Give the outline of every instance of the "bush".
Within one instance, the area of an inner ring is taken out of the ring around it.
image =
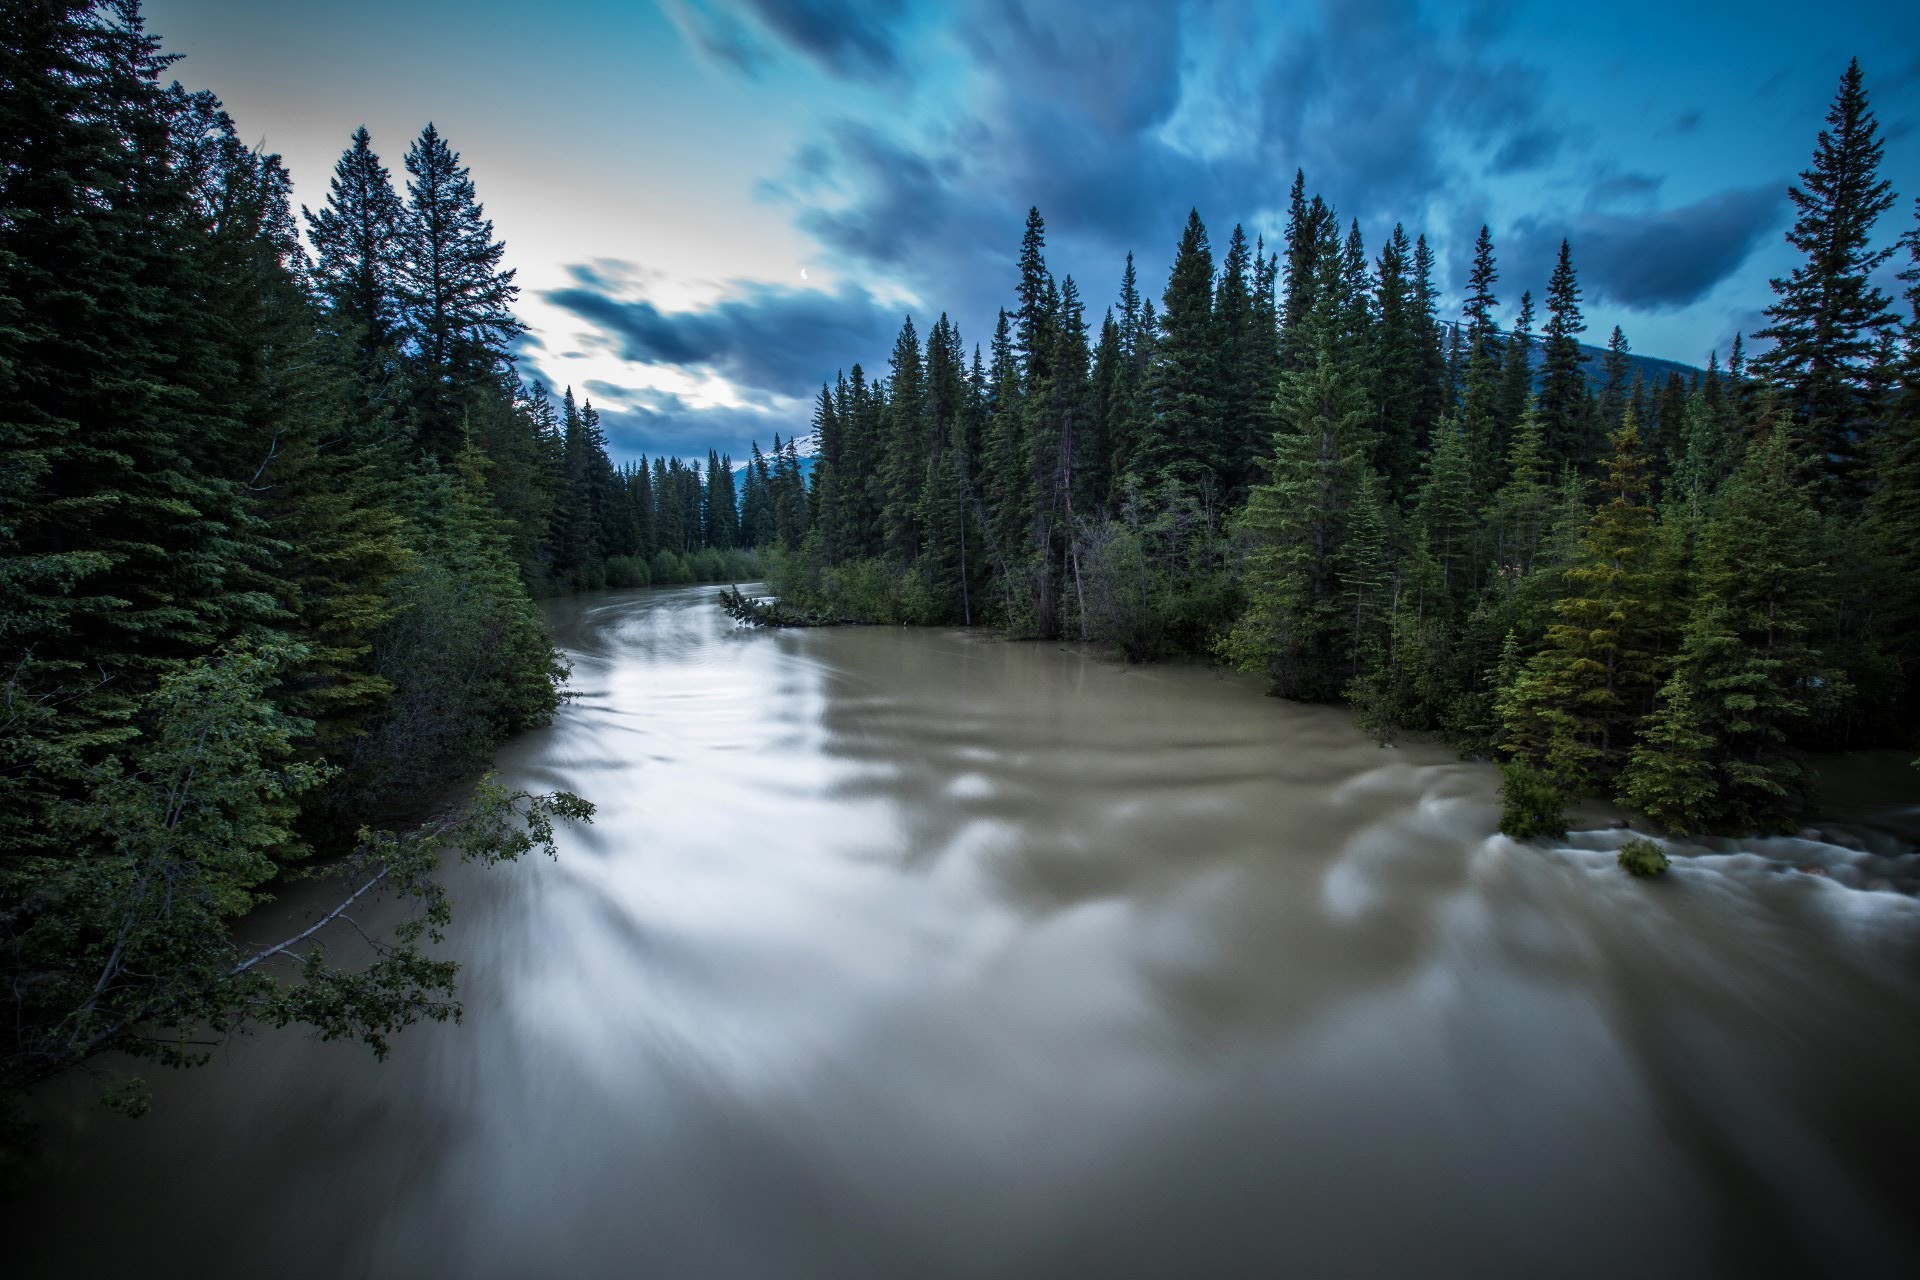
[[[1518,840],[1538,837],[1559,838],[1566,834],[1564,815],[1564,797],[1558,786],[1541,770],[1523,761],[1515,760],[1502,765],[1502,791],[1503,807],[1499,829],[1505,834]]]
[[[652,575],[647,562],[639,557],[627,556],[617,556],[608,559],[605,565],[605,579],[607,587],[618,588],[638,588],[652,585]]]
[[[1650,839],[1636,837],[1623,844],[1617,854],[1618,865],[1634,877],[1643,878],[1657,877],[1664,874],[1670,866],[1670,859],[1660,846]]]
[[[655,553],[650,564],[651,581],[655,585],[685,584],[692,581],[691,572],[685,560],[669,550],[663,549]]]

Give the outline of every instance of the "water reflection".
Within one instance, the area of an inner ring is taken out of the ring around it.
[[[738,634],[698,588],[601,596],[555,606],[580,697],[500,762],[519,785],[576,789],[601,807],[596,825],[565,837],[560,861],[457,876],[467,1022],[409,1032],[384,1068],[352,1049],[270,1034],[234,1047],[210,1070],[164,1081],[155,1114],[136,1125],[97,1115],[53,1145],[69,1163],[9,1230],[40,1267],[211,1275],[802,1277],[1433,1275],[1913,1274],[1920,1246],[1894,1189],[1920,1149],[1920,1108],[1905,1085],[1920,1062],[1920,860],[1858,827],[1877,854],[1804,839],[1683,850],[1668,884],[1630,883],[1610,861],[1622,833],[1598,829],[1549,852],[1493,836],[1493,772],[1430,747],[1375,748],[1339,712],[1261,700],[1245,682],[1196,668],[1126,668],[1052,646],[898,629]]]

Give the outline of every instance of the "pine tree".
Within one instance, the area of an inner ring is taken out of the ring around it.
[[[1756,335],[1775,344],[1755,361],[1758,372],[1785,390],[1795,427],[1825,455],[1845,494],[1859,499],[1862,435],[1868,430],[1875,407],[1870,401],[1869,373],[1877,337],[1892,324],[1888,301],[1870,278],[1893,249],[1872,247],[1874,223],[1895,201],[1890,183],[1878,175],[1883,151],[1857,59],[1850,62],[1817,143],[1812,163],[1788,193],[1798,212],[1787,241],[1805,256],[1805,263],[1771,283],[1778,300],[1767,310],[1772,323]]]
[[[1495,485],[1495,471],[1506,448],[1499,411],[1500,354],[1492,312],[1499,302],[1492,289],[1498,278],[1491,237],[1484,223],[1477,238],[1467,297],[1462,305],[1468,352],[1461,397],[1461,425],[1464,432],[1468,466],[1475,492],[1485,496]]]
[[[1320,359],[1307,369],[1283,375],[1275,409],[1278,423],[1267,483],[1254,488],[1240,522],[1249,545],[1244,572],[1249,605],[1222,645],[1224,654],[1239,667],[1266,675],[1277,695],[1307,699],[1338,697],[1351,677],[1351,635],[1337,576],[1338,559],[1352,502],[1360,488],[1372,447],[1366,394],[1323,344]]]
[[[1258,457],[1270,431],[1265,411],[1271,398],[1269,353],[1275,340],[1270,329],[1263,333],[1254,293],[1254,263],[1243,228],[1236,224],[1221,266],[1212,319],[1214,332],[1211,344],[1217,353],[1217,401],[1218,425],[1215,455],[1221,492],[1229,502],[1237,503],[1255,478]]]
[[[1618,771],[1631,744],[1634,726],[1646,711],[1662,675],[1662,648],[1671,624],[1668,601],[1651,563],[1654,511],[1647,505],[1646,474],[1636,423],[1630,419],[1614,435],[1607,487],[1612,496],[1591,516],[1581,540],[1578,560],[1566,572],[1566,595],[1554,606],[1557,619],[1547,630],[1546,644],[1500,701],[1505,751],[1539,769],[1568,796],[1588,791]]]
[[[1426,466],[1427,476],[1418,493],[1413,515],[1440,573],[1441,590],[1449,600],[1461,600],[1474,585],[1473,541],[1477,527],[1469,446],[1464,431],[1447,419],[1442,421]]]
[[[510,343],[525,330],[510,309],[518,294],[513,271],[499,269],[504,250],[481,206],[468,170],[430,122],[406,154],[408,205],[399,277],[411,351],[416,364],[415,427],[422,450],[445,461],[462,448],[462,402],[471,388],[490,385],[497,371],[512,362]]]
[[[1532,354],[1532,329],[1534,310],[1531,292],[1523,292],[1515,321],[1504,345],[1497,402],[1497,418],[1502,438],[1510,440],[1533,405]]]
[[[883,538],[888,555],[904,565],[917,556],[919,535],[916,518],[929,450],[927,389],[919,339],[910,316],[905,319],[890,360],[889,393],[885,419],[886,442],[879,455],[879,477],[884,496],[882,504]]]
[[[1594,460],[1588,438],[1586,376],[1578,336],[1586,328],[1579,306],[1581,295],[1573,268],[1568,241],[1563,240],[1547,292],[1548,318],[1544,341],[1544,375],[1538,399],[1547,455],[1556,465],[1568,463],[1584,469]]]
[[[1045,237],[1044,221],[1035,206],[1030,208],[1023,236],[1019,265],[1018,305],[1014,320],[1015,353],[1022,375],[1022,389],[1030,394],[1047,376],[1046,358],[1053,345],[1053,313],[1048,299],[1053,281],[1044,259]]]
[[[350,145],[336,165],[327,202],[318,213],[302,207],[316,255],[314,278],[334,317],[352,337],[369,367],[397,340],[401,323],[399,270],[404,209],[392,185],[389,172],[372,149],[370,134],[364,125],[356,130]]]
[[[1217,484],[1221,469],[1218,430],[1220,371],[1212,324],[1213,260],[1204,224],[1196,211],[1191,211],[1178,248],[1164,298],[1152,377],[1153,411],[1135,460],[1134,474],[1154,484],[1172,478],[1188,484]]]
[[[1699,590],[1675,672],[1663,688],[1646,747],[1637,750],[1622,780],[1622,798],[1680,834],[1717,829],[1772,832],[1791,830],[1811,782],[1804,767],[1787,749],[1790,730],[1814,716],[1817,701],[1833,701],[1846,696],[1839,674],[1824,667],[1809,642],[1829,604],[1830,574],[1821,550],[1822,529],[1801,482],[1788,429],[1784,420],[1750,450],[1730,488],[1724,512],[1709,528],[1701,553]]]
[[[1324,225],[1332,216],[1318,195],[1310,203],[1305,196],[1303,171],[1297,170],[1290,194],[1289,216],[1285,231],[1286,251],[1286,287],[1281,309],[1281,353],[1283,367],[1293,370],[1303,367],[1314,354],[1306,342],[1301,323],[1315,308],[1314,283],[1316,278]]]
[[[1630,402],[1632,368],[1629,345],[1622,329],[1616,325],[1612,330],[1603,364],[1603,384],[1598,403],[1599,427],[1610,434],[1619,427]],[[1663,454],[1658,438],[1648,441],[1649,455],[1657,465]]]
[[[1416,431],[1424,400],[1423,381],[1427,371],[1423,355],[1427,317],[1419,311],[1410,275],[1412,246],[1401,226],[1396,225],[1378,260],[1375,310],[1378,318],[1372,363],[1374,379],[1376,454],[1374,462],[1393,501],[1403,501],[1410,493],[1419,466],[1420,446]]]

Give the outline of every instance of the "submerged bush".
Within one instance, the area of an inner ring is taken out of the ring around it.
[[[1634,877],[1649,878],[1663,875],[1670,867],[1670,859],[1659,844],[1649,839],[1637,837],[1623,844],[1617,854],[1618,865]]]
[[[1566,834],[1563,794],[1548,775],[1529,763],[1516,760],[1502,765],[1502,792],[1503,806],[1500,829],[1506,835],[1519,839],[1539,837],[1558,838]]]

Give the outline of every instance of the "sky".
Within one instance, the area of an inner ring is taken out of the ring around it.
[[[180,81],[219,94],[245,138],[285,157],[301,203],[321,205],[334,162],[361,123],[398,179],[407,144],[432,120],[469,165],[521,291],[522,375],[594,400],[616,455],[733,453],[805,430],[819,385],[856,362],[879,371],[906,315],[923,335],[942,311],[982,346],[1014,288],[1020,233],[1030,205],[1046,219],[1050,267],[1076,278],[1095,324],[1133,251],[1144,290],[1158,298],[1189,208],[1198,210],[1220,255],[1236,222],[1277,247],[1295,168],[1377,247],[1396,222],[1431,239],[1448,310],[1458,302],[1479,225],[1492,228],[1505,324],[1526,288],[1540,300],[1561,237],[1570,239],[1592,343],[1621,325],[1635,352],[1696,364],[1761,326],[1771,278],[1790,270],[1788,185],[1806,164],[1847,59],[1859,56],[1900,203],[1879,228],[1888,243],[1911,223],[1920,186],[1920,3],[1831,1],[1528,3],[1521,0],[1267,0],[660,0],[348,0],[299,5],[243,0],[146,0],[147,23],[177,55]]]

